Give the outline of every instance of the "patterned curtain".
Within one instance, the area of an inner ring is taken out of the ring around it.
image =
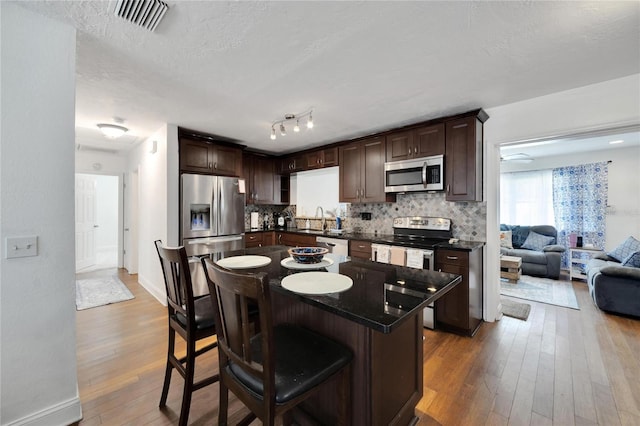
[[[558,231],[558,243],[566,247],[570,247],[569,236],[573,233],[583,237],[583,242],[592,244],[597,248],[603,249],[605,244],[605,213],[607,204],[608,184],[608,167],[607,162],[601,162],[553,169],[553,199],[555,219],[555,225]],[[569,268],[569,254],[567,249],[562,258],[562,267]]]

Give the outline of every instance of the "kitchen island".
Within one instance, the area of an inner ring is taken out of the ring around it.
[[[352,425],[408,425],[416,423],[415,408],[423,393],[423,382],[422,309],[450,291],[461,281],[460,275],[421,270],[378,263],[330,254],[324,257],[332,263],[320,271],[342,274],[351,278],[353,285],[344,292],[316,295],[294,293],[282,287],[281,282],[288,275],[306,271],[287,268],[280,263],[289,257],[286,246],[270,246],[213,254],[212,260],[241,255],[259,255],[271,257],[270,265],[245,271],[267,272],[272,290],[274,323],[296,323],[317,331],[346,345],[354,352],[352,384]],[[336,386],[329,382],[322,393],[303,404],[303,409],[324,424],[334,424],[337,404]]]

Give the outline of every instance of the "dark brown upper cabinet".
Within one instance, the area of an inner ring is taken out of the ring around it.
[[[245,153],[243,157],[244,164],[243,167],[245,180],[247,184],[247,194],[246,201],[247,205],[251,204],[258,205],[272,205],[281,203],[281,175],[276,172],[276,160],[272,157],[257,154]]]
[[[446,122],[445,155],[445,192],[447,201],[482,201],[483,197],[482,187],[483,159],[482,145],[483,137],[483,124],[489,116],[482,110],[478,110],[476,114],[451,120]]]
[[[280,171],[284,174],[293,173],[304,170],[306,166],[307,159],[305,155],[297,153],[280,159]]]
[[[438,155],[444,155],[445,151],[445,127],[443,122],[438,124],[391,133],[386,136],[386,161],[396,161]]]
[[[395,202],[395,194],[386,194],[384,190],[385,136],[375,136],[339,147],[339,202],[359,203],[374,202]]]
[[[179,147],[180,169],[183,172],[190,172],[194,173],[231,176],[242,176],[242,148],[236,147],[205,141],[181,137]]]
[[[328,167],[337,166],[339,161],[338,156],[338,147],[334,147],[315,151],[307,153],[305,156],[306,160],[306,165],[305,169],[314,169]]]

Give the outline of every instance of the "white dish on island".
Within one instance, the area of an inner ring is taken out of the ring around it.
[[[282,287],[296,293],[311,295],[320,295],[345,291],[352,287],[353,283],[352,279],[348,276],[329,272],[311,271],[313,272],[304,272],[296,273],[287,276],[281,280]]]
[[[228,257],[221,259],[216,262],[219,266],[229,269],[241,269],[256,268],[260,267],[265,266],[271,263],[271,258],[265,256],[253,255],[242,255],[240,256],[236,256]]]
[[[287,257],[289,258],[282,259],[280,263],[284,267],[289,269],[302,270],[310,270],[321,269],[330,266],[335,262],[331,259],[327,258],[323,258],[320,262],[316,263],[308,263],[308,264],[296,262],[292,257]]]

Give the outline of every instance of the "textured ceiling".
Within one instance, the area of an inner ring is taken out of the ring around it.
[[[167,123],[215,134],[266,152],[279,153],[356,137],[388,128],[480,107],[488,108],[640,72],[640,1],[558,2],[513,1],[505,2],[217,2],[167,1],[170,9],[153,34],[113,15],[116,1],[94,1],[21,2],[22,6],[77,27],[77,89],[76,110],[77,143],[126,150]],[[288,113],[298,113],[314,108],[314,129],[269,140],[271,124]],[[131,133],[119,142],[102,139],[95,127],[96,123],[113,121],[113,117],[123,118]]]

